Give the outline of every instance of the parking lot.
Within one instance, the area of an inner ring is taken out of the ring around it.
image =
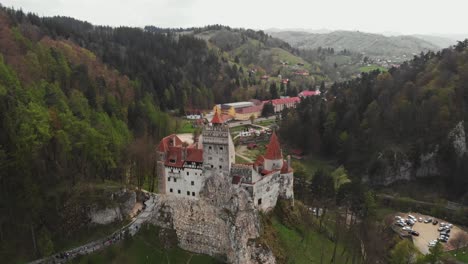
[[[399,213],[394,216],[399,216],[404,219],[408,219],[408,215],[413,215],[417,219],[421,218],[424,220],[430,218],[439,222],[435,225],[431,222],[428,223],[416,221],[411,229],[419,233],[419,236],[412,235],[413,241],[415,246],[419,249],[421,253],[425,254],[429,253],[429,244],[430,242],[438,239],[440,235],[439,229],[440,227],[440,223],[445,223],[449,224],[448,222],[443,220],[426,215],[415,213]],[[450,238],[455,237],[459,232],[466,232],[454,225],[450,230],[450,236],[447,243],[442,243],[446,251],[455,249],[450,242]],[[404,227],[398,227],[402,229]]]

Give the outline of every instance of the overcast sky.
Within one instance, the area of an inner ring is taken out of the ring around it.
[[[202,26],[210,24],[221,24],[233,27],[240,27],[257,29],[280,28],[291,28],[345,30],[357,30],[369,32],[396,32],[406,34],[428,34],[432,33],[463,34],[468,33],[468,0],[319,0],[284,0],[280,1],[272,0],[184,0],[0,0],[1,4],[10,7],[21,8],[25,11],[37,13],[42,16],[51,16],[58,15],[69,16],[95,24],[117,26],[121,25],[136,26],[154,25],[161,27],[181,27]]]

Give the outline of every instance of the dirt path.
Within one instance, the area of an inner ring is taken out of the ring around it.
[[[236,156],[240,157],[248,162],[253,163],[254,163],[254,161],[243,154],[247,151],[247,147],[243,145],[239,146],[236,150]]]

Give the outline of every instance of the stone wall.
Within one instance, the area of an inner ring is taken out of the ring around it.
[[[217,257],[231,263],[251,264],[256,263],[276,263],[270,250],[262,247],[253,242],[260,234],[260,224],[258,212],[254,207],[249,194],[243,189],[231,185],[229,178],[222,175],[211,174],[207,179],[204,187],[200,193],[202,198],[197,200],[168,195],[157,195],[157,202],[151,218],[152,223],[164,228],[175,230],[179,246],[184,249],[189,251],[206,254]]]

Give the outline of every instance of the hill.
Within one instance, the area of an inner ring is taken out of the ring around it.
[[[424,40],[433,44],[437,46],[442,49],[445,48],[447,48],[453,45],[457,44],[457,40],[452,38],[447,37],[443,37],[432,35],[423,35],[419,34],[417,35],[411,35],[414,37]]]
[[[304,32],[286,31],[284,32],[271,32],[272,36],[279,38],[291,44],[292,47],[302,49],[333,48],[337,51],[348,50],[365,54],[369,56],[378,56],[392,57],[397,61],[403,61],[417,54],[431,50],[434,51],[439,50],[440,47],[429,42],[412,36],[400,36],[388,37],[381,35],[356,31],[335,31],[325,34],[316,34]]]
[[[468,114],[468,39],[454,47],[435,53],[431,52],[417,57],[411,61],[403,63],[399,69],[393,69],[385,73],[375,71],[365,74],[360,78],[336,84],[329,89],[323,99],[313,98],[306,100],[294,111],[283,114],[288,116],[281,125],[280,134],[292,144],[312,152],[338,157],[340,163],[344,163],[357,179],[376,185],[388,185],[401,180],[431,179],[438,182],[438,192],[452,199],[459,199],[468,204],[467,182],[468,168],[468,155],[466,145]]]

